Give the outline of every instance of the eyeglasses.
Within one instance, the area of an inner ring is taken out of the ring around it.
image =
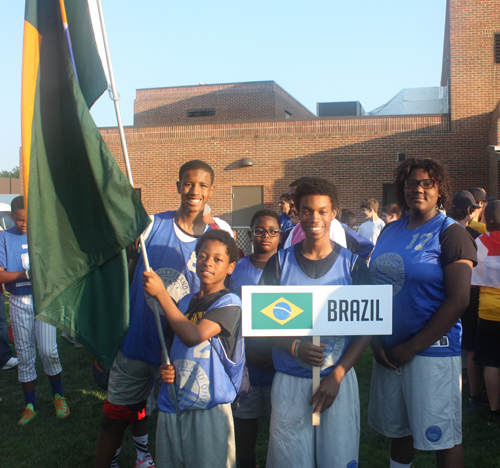
[[[432,189],[436,184],[436,180],[432,179],[414,180],[416,179],[407,179],[404,184],[406,188],[410,189],[414,189],[418,186],[420,185],[423,189]]]
[[[269,229],[259,228],[255,228],[251,230],[251,231],[255,237],[261,237],[265,236],[266,232],[270,237],[277,237],[281,233],[281,229]]]

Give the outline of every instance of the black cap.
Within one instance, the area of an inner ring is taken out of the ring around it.
[[[485,209],[484,214],[485,220],[487,225],[490,224],[496,224],[500,223],[500,200],[496,200],[489,202]]]
[[[452,205],[452,209],[459,208],[466,208],[470,206],[477,208],[481,208],[481,206],[477,205],[473,195],[469,191],[463,190],[457,193],[453,196]]]
[[[469,188],[468,190],[473,196],[477,204],[478,203],[486,200],[486,192],[481,188],[479,187]]]

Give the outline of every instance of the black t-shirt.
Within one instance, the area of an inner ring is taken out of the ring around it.
[[[461,225],[457,223],[454,223],[447,227],[442,233],[440,237],[441,251],[440,260],[443,268],[461,259],[469,260],[472,261],[474,266],[477,265],[477,247],[470,233]]]
[[[296,259],[300,268],[305,275],[314,280],[323,277],[333,266],[338,257],[342,247],[338,244],[332,241],[332,252],[323,259],[313,260],[306,258],[303,254],[301,248],[302,242],[298,243],[293,246]],[[370,273],[364,260],[349,252],[352,256],[352,260],[354,264],[351,270],[352,285],[367,285],[373,283]],[[259,284],[264,285],[280,285],[281,269],[279,262],[278,254],[275,254],[267,263],[260,280]]]
[[[241,307],[237,305],[232,305],[214,308],[206,312],[219,298],[226,294],[229,294],[229,290],[225,289],[199,299],[198,293],[192,298],[185,315],[189,320],[196,324],[199,320],[204,319],[217,323],[221,328],[221,333],[217,336],[220,340],[229,358],[231,358],[233,354],[241,323]]]

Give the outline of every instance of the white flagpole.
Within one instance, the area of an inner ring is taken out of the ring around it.
[[[96,0],[105,50],[108,67],[111,89],[109,90],[111,98],[114,102],[120,138],[122,146],[127,176],[131,185],[134,186],[133,178],[131,170],[129,157],[121,115],[119,104],[120,97],[116,90],[116,88],[110,54],[101,2],[101,0]],[[153,310],[158,330],[162,351],[162,362],[171,365],[161,325],[160,315],[158,309],[158,303],[155,299]],[[141,233],[140,240],[140,245],[143,259],[146,271],[150,271],[150,267],[143,235]],[[176,406],[177,401],[175,397]]]

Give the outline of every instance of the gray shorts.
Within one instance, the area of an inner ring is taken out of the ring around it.
[[[390,438],[399,438],[412,435],[415,449],[429,451],[449,449],[462,443],[461,356],[435,357],[415,356],[410,362],[402,366],[400,376],[393,370],[374,362],[371,385],[368,415],[368,422],[377,431]]]
[[[142,402],[150,397],[155,381],[160,382],[160,373],[158,367],[136,360],[129,359],[119,350],[110,370],[107,397],[109,402],[116,405],[133,405]],[[148,399],[149,411],[151,403]]]
[[[360,413],[358,387],[355,371],[351,369],[342,380],[339,392],[332,406],[321,415],[320,426],[312,426],[312,408],[309,404],[312,394],[312,379],[293,376],[278,371],[274,378],[272,388],[272,409],[268,453],[266,467],[271,468],[308,467],[328,468],[357,466],[359,446],[360,426]]]
[[[271,386],[252,386],[252,392],[247,396],[236,410],[233,410],[233,416],[242,419],[257,419],[261,417],[266,407],[270,415],[271,411]]]
[[[195,410],[185,411],[180,414],[159,411],[158,416],[156,434],[156,443],[155,466],[159,468],[193,467],[200,468],[236,468],[236,460],[233,419],[230,404],[222,404],[207,410]]]

